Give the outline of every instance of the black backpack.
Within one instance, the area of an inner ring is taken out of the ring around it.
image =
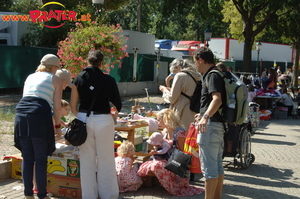
[[[195,89],[192,96],[191,97],[182,92],[181,93],[181,94],[189,99],[190,99],[190,110],[192,110],[194,112],[199,113],[200,111],[200,101],[201,97],[202,83],[201,81],[196,81],[194,77],[188,72],[186,71],[181,71],[187,74],[195,81],[196,85]]]

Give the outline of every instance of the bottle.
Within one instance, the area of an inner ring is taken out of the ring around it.
[[[236,105],[235,94],[232,94],[230,99],[228,103],[228,107],[230,108],[235,109]]]

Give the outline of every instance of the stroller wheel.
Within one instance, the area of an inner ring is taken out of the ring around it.
[[[251,147],[251,135],[247,128],[242,128],[240,133],[239,148],[239,153],[241,166],[242,168],[246,168],[250,165],[252,160]]]
[[[251,156],[250,164],[252,164],[255,160],[255,156],[251,153],[250,157]]]

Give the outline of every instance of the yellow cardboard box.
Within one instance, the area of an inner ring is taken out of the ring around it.
[[[19,154],[17,154],[10,156],[6,156],[2,159],[5,160],[11,160],[12,164],[11,174],[11,178],[18,179],[22,179],[22,161],[23,159],[20,152]]]
[[[50,174],[60,175],[64,176],[80,178],[80,164],[79,160],[62,158],[62,157],[49,156],[48,158],[47,173]]]
[[[76,178],[64,176],[49,174],[47,174],[47,191],[52,194],[54,195],[52,196],[66,198],[77,199],[82,198],[82,196],[80,180],[79,178]]]
[[[47,173],[49,174],[53,174],[58,175],[67,176],[67,159],[53,156],[49,156],[47,162],[48,160],[47,167]]]
[[[71,177],[79,178],[80,176],[80,165],[79,160],[68,159],[59,157],[51,156],[49,156],[48,159],[47,168],[47,172],[48,174],[52,174]],[[5,160],[11,160],[12,163],[11,178],[20,179],[22,179],[22,163],[23,157],[22,159],[21,153],[10,156],[6,156],[2,159]]]

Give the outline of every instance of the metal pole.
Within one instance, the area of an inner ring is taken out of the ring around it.
[[[134,54],[133,67],[133,77],[132,81],[135,82],[136,82],[136,78],[137,68],[137,53],[138,49],[139,48],[135,47],[132,49],[134,50]]]
[[[259,50],[257,50],[257,55],[256,68],[256,74],[260,75],[258,73],[258,69],[259,55]]]
[[[158,47],[157,57],[156,70],[156,82],[158,83],[159,70],[160,66],[160,61],[161,51],[159,50],[162,50]]]

